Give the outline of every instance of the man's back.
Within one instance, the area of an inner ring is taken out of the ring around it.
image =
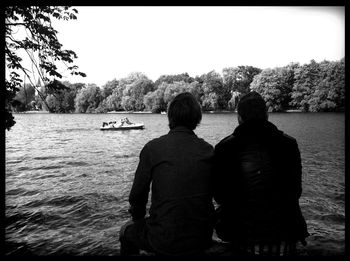
[[[202,139],[198,138],[192,131],[184,127],[177,127],[169,132],[168,134],[153,140],[147,144],[149,150],[151,154],[152,165],[154,166],[153,177],[153,184],[152,193],[158,195],[154,200],[170,198],[180,198],[200,194],[204,194],[208,195],[210,182],[213,156],[213,147]],[[152,202],[153,207],[155,202]]]
[[[171,130],[168,134],[149,142],[145,147],[141,157],[148,157],[148,160],[143,160],[150,166],[143,166],[142,169],[152,169],[152,199],[150,211],[150,216],[147,221],[148,233],[148,238],[152,247],[160,253],[169,254],[184,254],[196,251],[211,242],[213,226],[213,221],[214,207],[212,203],[212,192],[211,181],[213,153],[213,147],[209,144],[195,135],[191,130],[181,126]],[[139,197],[143,192],[133,188],[130,195],[130,202]]]
[[[301,214],[298,200],[301,194],[301,165],[300,154],[296,140],[282,133],[271,123],[266,120],[258,120],[243,123],[236,128],[233,134],[220,142],[215,148],[216,184],[215,199],[221,206],[221,219],[217,227],[217,233],[223,239],[229,241],[254,242],[263,242],[287,240],[296,240],[303,237],[307,234],[305,221]]]

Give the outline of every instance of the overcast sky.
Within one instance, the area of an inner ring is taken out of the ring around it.
[[[238,7],[233,6],[221,7],[155,7],[79,6],[75,7],[79,12],[77,20],[55,22],[54,27],[58,32],[58,38],[65,49],[71,49],[77,53],[76,63],[82,71],[86,73],[88,77],[63,78],[72,82],[95,83],[100,86],[111,80],[125,77],[132,72],[142,72],[154,81],[163,74],[177,74],[187,72],[192,77],[206,73],[212,70],[222,74],[222,68],[249,65],[263,69],[284,66],[292,62],[309,63],[312,58],[318,62],[324,60],[335,61],[345,56],[345,7]]]

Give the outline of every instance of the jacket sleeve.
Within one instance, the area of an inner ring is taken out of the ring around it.
[[[224,156],[222,152],[220,144],[219,143],[216,147],[215,145],[214,156],[213,177],[213,195],[215,202],[219,205],[223,204],[223,202],[227,196],[225,192],[225,177],[227,170],[225,167],[225,163]]]
[[[300,150],[299,150],[297,142],[295,140],[294,145],[292,150],[293,154],[293,160],[294,158],[293,165],[294,181],[294,194],[293,192],[294,198],[297,202],[301,196],[302,192],[302,166]],[[299,204],[297,204],[296,215],[296,222],[297,220],[298,224],[296,227],[297,232],[295,233],[297,234],[299,239],[304,246],[308,245],[307,244],[305,240],[306,237],[310,236],[310,235],[307,228],[307,224],[302,214],[302,212]]]
[[[129,199],[130,206],[129,211],[131,215],[133,220],[144,218],[146,214],[146,205],[148,200],[148,196],[150,188],[151,178],[151,169],[152,167],[149,150],[146,144],[141,151],[139,159],[139,163],[137,169],[135,173],[133,184],[130,192]]]
[[[301,196],[302,192],[302,168],[301,157],[297,142],[295,140],[293,150],[293,158],[294,160],[293,165],[293,169],[295,177],[295,195],[298,200]]]

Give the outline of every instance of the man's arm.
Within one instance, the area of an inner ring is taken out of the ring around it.
[[[302,168],[301,157],[297,142],[295,140],[294,148],[293,153],[294,151],[294,167],[293,165],[295,176],[296,174],[296,182],[295,186],[296,190],[296,197],[299,199],[301,197],[302,191]]]
[[[146,214],[146,205],[148,200],[148,196],[150,188],[151,178],[151,171],[152,163],[151,165],[150,154],[146,144],[142,150],[141,150],[139,163],[137,169],[135,173],[134,179],[129,198],[130,207],[129,212],[131,215],[133,220],[144,218]]]
[[[281,168],[282,173],[285,172],[289,175],[284,175],[285,179],[281,182],[284,184],[282,194],[284,194],[291,200],[297,200],[301,197],[302,191],[302,167],[301,156],[296,139],[291,140],[290,138],[286,147],[288,149],[284,149],[286,152],[285,157],[285,161],[284,159],[285,164],[282,163]]]
[[[226,166],[225,157],[219,144],[218,146],[215,146],[214,155],[213,177],[213,194],[215,202],[219,205],[221,205],[226,197],[227,197],[225,189],[226,188],[225,183],[225,177],[227,169]]]

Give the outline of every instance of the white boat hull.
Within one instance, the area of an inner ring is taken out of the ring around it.
[[[100,130],[123,130],[140,129],[144,129],[144,124],[134,124],[130,125],[126,125],[119,127],[108,126],[100,127]]]

